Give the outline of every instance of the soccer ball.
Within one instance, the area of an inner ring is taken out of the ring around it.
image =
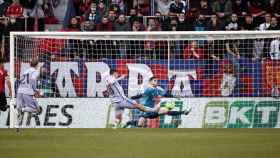
[[[168,109],[169,110],[173,110],[171,109],[175,108],[176,104],[175,106],[175,102],[166,102],[164,107]]]

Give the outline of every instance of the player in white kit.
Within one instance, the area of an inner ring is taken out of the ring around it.
[[[124,111],[125,108],[132,109],[138,109],[145,112],[151,111],[151,109],[148,109],[148,108],[125,96],[125,95],[124,91],[122,87],[119,83],[118,81],[119,81],[125,78],[125,76],[119,76],[118,72],[116,70],[112,69],[110,71],[110,76],[106,77],[105,80],[107,88],[107,92],[109,93],[109,96],[111,99],[112,104],[115,108],[115,124],[118,125],[121,123],[122,119],[122,115]]]
[[[21,124],[23,113],[26,112],[34,114],[40,114],[42,111],[42,107],[39,106],[37,100],[33,97],[38,97],[40,96],[40,92],[37,88],[37,80],[39,76],[40,72],[39,73],[38,67],[39,63],[37,59],[33,59],[30,63],[30,68],[24,71],[20,78],[19,83],[19,87],[17,91],[17,95],[16,102],[18,114],[18,124]]]

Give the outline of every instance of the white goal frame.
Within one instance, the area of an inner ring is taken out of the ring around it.
[[[15,48],[15,36],[28,36],[36,38],[45,38],[68,39],[94,39],[98,40],[98,39],[121,40],[162,40],[166,41],[179,40],[196,40],[219,39],[235,39],[238,35],[238,39],[251,39],[262,36],[263,38],[267,37],[271,38],[280,37],[280,31],[201,31],[203,32],[197,31],[178,31],[174,32],[170,31],[162,32],[148,32],[145,31],[141,32],[10,32],[10,74],[9,72],[10,77],[12,92],[10,107],[10,129],[15,127],[14,123],[16,118],[15,115],[15,110],[14,108],[16,95],[15,92]],[[170,50],[168,48],[168,54],[169,54]],[[168,43],[168,47],[169,48],[169,41]]]

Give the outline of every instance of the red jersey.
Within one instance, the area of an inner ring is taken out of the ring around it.
[[[15,3],[11,4],[8,8],[6,12],[6,16],[12,16],[19,17],[23,16],[23,10],[24,10],[22,6],[23,5],[21,5],[18,3]]]
[[[5,79],[7,76],[7,71],[5,69],[1,68],[0,69],[0,93],[4,92],[5,90]]]

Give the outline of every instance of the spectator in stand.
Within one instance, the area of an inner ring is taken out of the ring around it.
[[[127,11],[127,6],[125,2],[123,1],[125,0],[111,0],[111,5],[112,7],[110,8],[114,8],[115,12],[117,10],[119,14],[125,14]]]
[[[212,9],[213,7],[213,12],[217,14],[218,18],[220,18],[223,23],[225,23],[225,21],[229,18],[232,13],[232,4],[231,0],[216,0],[213,4]]]
[[[22,17],[23,15],[24,8],[23,7],[19,2],[19,0],[13,0],[13,3],[7,8],[6,12],[6,16],[14,18]]]
[[[168,15],[170,6],[171,0],[155,0],[155,1],[157,5],[157,11],[161,13],[161,14],[165,16]]]
[[[185,48],[183,53],[184,59],[202,59],[204,58],[204,54],[202,49],[198,47],[197,42],[195,41],[193,41]]]
[[[268,12],[272,14],[270,15],[272,15],[278,18],[280,17],[280,0],[269,0]]]
[[[137,10],[134,8],[133,7],[130,11],[129,16],[130,16],[129,20],[130,24],[134,24],[132,23],[136,20],[138,20],[137,14]]]
[[[3,17],[5,15],[6,11],[6,10],[10,4],[10,2],[9,1],[1,0],[0,1],[0,17]]]
[[[260,31],[264,31],[268,29],[270,25],[271,21],[271,16],[268,12],[266,15],[265,13],[265,22],[259,25],[259,29]]]
[[[226,24],[225,29],[228,31],[235,31],[240,30],[239,21],[238,23],[238,18],[237,14],[233,13],[231,16],[231,20]]]
[[[170,4],[169,13],[170,16],[178,16],[179,13],[185,13],[185,8],[184,3],[180,0],[176,0]]]
[[[278,23],[277,17],[272,17],[271,19],[271,23],[268,29],[269,30],[280,30],[280,27]]]
[[[97,11],[100,16],[101,17],[105,16],[106,12],[106,6],[103,0],[100,0],[98,6],[97,7]]]
[[[248,7],[249,11],[252,15],[255,19],[255,17],[259,17],[265,14],[267,12],[265,11],[267,8],[267,4],[265,0],[248,0]]]
[[[192,27],[187,20],[185,15],[184,13],[180,13],[178,17],[177,30],[178,31],[191,31],[193,30]]]
[[[80,19],[76,17],[72,17],[70,20],[70,21],[68,28],[64,31],[81,31],[80,20]]]
[[[228,40],[226,43],[226,51],[224,58],[225,59],[229,60],[229,62],[233,65],[234,65],[235,70],[238,72],[239,70],[239,64],[238,60],[240,59],[239,47],[239,43],[238,40]]]
[[[42,6],[44,7],[42,7],[45,17],[45,24],[58,24],[59,22],[57,18],[55,17],[54,12],[54,6],[52,0],[44,0],[44,2]]]
[[[256,30],[256,24],[255,26],[254,21],[252,15],[249,15],[249,14],[245,16],[245,20],[242,26],[241,25],[241,30]]]
[[[221,90],[221,95],[224,96],[232,96],[234,91],[234,89],[236,85],[237,78],[235,76],[237,75],[235,75],[233,66],[230,64],[226,64],[224,67],[224,71],[222,80],[220,88]]]
[[[79,7],[77,14],[79,15],[83,15],[88,12],[91,8],[92,2],[92,0],[82,0],[84,1],[80,1],[78,5]]]
[[[265,14],[268,7],[267,1],[263,0],[248,0],[248,6],[249,10],[253,17],[256,24],[258,24],[262,23],[262,16]]]
[[[195,23],[194,24],[194,30],[197,31],[205,31],[206,29],[206,24],[204,15],[199,15]]]
[[[135,20],[132,25],[132,31],[136,32],[140,31],[144,31],[145,29],[141,22],[139,21],[141,20]]]
[[[98,24],[97,25],[96,31],[113,31],[113,27],[112,24],[107,17],[103,17],[102,20],[102,22]]]
[[[108,20],[112,23],[114,23],[116,19],[117,16],[115,11],[114,10],[110,10],[108,14]]]
[[[217,16],[218,15],[213,14],[215,15],[211,15],[211,18],[207,24],[207,30],[210,31],[215,31],[224,30],[224,26],[220,21]]]
[[[148,21],[148,25],[146,29],[148,31],[161,31],[161,30],[160,26],[157,25],[154,18],[150,18]]]
[[[200,3],[200,5],[198,9],[199,13],[199,14],[206,15],[212,15],[213,13],[212,7],[209,5],[207,0],[201,0]]]
[[[138,12],[139,12],[145,16],[148,16],[150,12],[150,4],[151,4],[150,0],[134,0],[134,5],[133,3],[134,8],[137,8]]]
[[[273,40],[270,45],[270,56],[272,60],[280,60],[280,42],[279,38],[274,40]]]
[[[232,9],[233,7],[233,12],[237,14],[239,16],[244,16],[248,14],[248,7],[247,0],[233,0],[233,4]]]
[[[85,19],[90,21],[96,24],[100,23],[101,19],[101,14],[100,16],[99,12],[96,11],[96,5],[97,4],[93,3],[92,2],[90,10],[87,10],[89,11],[85,13],[85,17],[86,17]]]
[[[120,14],[118,18],[113,25],[113,30],[116,31],[129,31],[131,30],[129,22],[127,21],[125,16],[124,14]]]
[[[84,21],[82,24],[81,31],[85,32],[90,31],[95,31],[95,26],[93,22],[89,21]]]

